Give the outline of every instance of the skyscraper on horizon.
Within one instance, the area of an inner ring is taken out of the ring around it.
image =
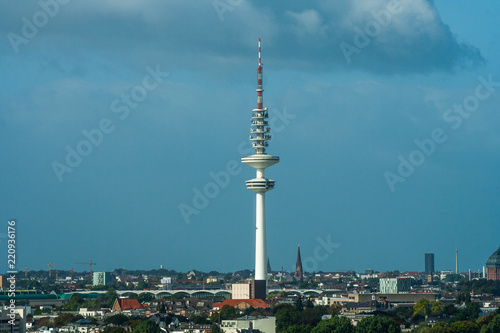
[[[266,238],[265,201],[265,193],[274,188],[275,181],[265,177],[265,169],[279,162],[279,157],[267,155],[265,150],[268,146],[268,142],[271,138],[268,120],[268,108],[263,108],[263,83],[260,39],[259,37],[258,48],[258,55],[259,61],[257,69],[257,108],[252,110],[250,137],[255,154],[242,158],[242,162],[256,169],[256,178],[246,181],[247,189],[254,191],[256,195],[256,234],[254,298],[265,300],[267,291],[267,261]]]
[[[435,270],[434,265],[434,253],[425,253],[425,273],[429,276],[430,276],[429,282],[432,282],[433,278],[433,274]]]

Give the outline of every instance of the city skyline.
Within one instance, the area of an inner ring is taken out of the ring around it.
[[[98,262],[93,270],[166,268],[181,271],[234,271],[254,268],[255,219],[252,193],[242,187],[250,172],[239,160],[253,153],[248,139],[249,111],[255,107],[255,42],[261,37],[265,51],[266,95],[272,138],[272,153],[279,153],[281,162],[273,167],[271,175],[279,175],[279,185],[267,199],[267,253],[273,268],[294,272],[299,242],[304,271],[423,270],[423,254],[434,253],[436,270],[455,270],[455,249],[459,250],[459,270],[480,270],[500,243],[499,148],[500,69],[497,14],[500,4],[457,2],[356,0],[333,3],[322,1],[303,3],[248,1],[179,2],[133,1],[75,2],[44,0],[30,3],[6,3],[0,15],[2,83],[0,121],[0,220],[4,220],[5,234],[0,234],[0,246],[6,247],[7,220],[17,219],[17,268],[46,269],[85,269],[77,262]]]

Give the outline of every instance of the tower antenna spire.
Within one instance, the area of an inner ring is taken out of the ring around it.
[[[261,40],[259,37],[258,46],[258,52],[259,62],[259,66],[261,66]]]
[[[246,181],[247,189],[254,191],[256,195],[256,237],[255,260],[255,276],[253,292],[253,298],[266,300],[267,291],[267,268],[266,261],[267,257],[266,242],[265,196],[266,192],[274,188],[275,181],[265,177],[265,169],[279,162],[279,157],[266,155],[266,149],[271,138],[268,120],[268,109],[263,107],[263,85],[262,74],[261,51],[261,41],[259,37],[258,47],[259,61],[257,69],[257,108],[252,110],[250,137],[255,154],[242,158],[242,162],[256,169],[256,178]]]

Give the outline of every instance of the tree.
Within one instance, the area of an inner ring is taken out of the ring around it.
[[[340,313],[342,309],[342,305],[339,304],[339,303],[335,303],[329,306],[328,313],[333,315],[334,314],[338,314]]]
[[[497,314],[489,323],[481,328],[480,333],[495,333],[500,332],[500,315]]]
[[[479,329],[478,325],[474,322],[468,321],[459,321],[451,324],[450,326],[453,330],[456,333],[479,333]]]
[[[363,319],[357,324],[356,329],[356,333],[400,333],[401,329],[399,325],[393,320],[387,317],[377,316],[367,317]]]
[[[60,327],[68,325],[70,323],[74,322],[76,317],[73,314],[69,313],[62,313],[53,319],[54,326],[56,327]]]
[[[41,318],[36,321],[35,320],[34,326],[38,328],[40,327],[47,326],[51,326],[51,321],[50,317],[44,317],[42,318]]]
[[[303,311],[303,305],[302,298],[303,297],[299,296],[295,304],[296,310],[300,312]]]
[[[115,326],[107,326],[103,331],[103,333],[124,333],[126,332],[124,328]]]
[[[288,327],[284,332],[287,333],[311,333],[311,331],[313,328],[311,325],[307,324],[301,324],[297,325],[293,325]]]
[[[414,316],[418,314],[421,315],[426,316],[430,314],[431,310],[431,306],[430,302],[426,299],[420,299],[414,306]]]
[[[154,322],[146,319],[141,321],[133,328],[133,332],[136,333],[160,333],[160,329],[158,325]]]
[[[112,316],[106,317],[106,319],[104,321],[105,324],[111,324],[119,326],[122,326],[129,321],[129,317],[123,314],[117,314]]]
[[[239,316],[239,311],[233,307],[232,307],[228,305],[224,305],[221,310],[220,313],[221,319],[231,319],[235,318]]]
[[[190,318],[191,321],[195,324],[201,325],[210,323],[208,319],[208,317],[206,313],[202,313],[198,315],[192,315]]]
[[[283,304],[285,305],[278,306],[275,314],[276,320],[276,327],[278,332],[283,332],[290,326],[296,325],[299,322],[300,318],[299,312],[297,311],[295,307],[289,304]]]
[[[224,333],[224,331],[221,331],[223,330],[219,327],[220,326],[214,323],[213,325],[212,323],[211,332],[212,333]]]
[[[479,316],[480,311],[481,312],[479,304],[474,302],[466,302],[466,304],[465,308],[459,311],[457,315],[453,318],[455,322],[456,321],[476,320]]]
[[[355,331],[354,327],[349,319],[345,317],[339,317],[335,315],[331,319],[322,321],[310,332],[313,333],[354,333]]]

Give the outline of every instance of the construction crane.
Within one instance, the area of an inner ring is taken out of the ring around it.
[[[49,279],[51,276],[51,267],[56,264],[52,263],[50,263],[48,264],[49,268]]]
[[[93,276],[93,272],[92,267],[93,265],[97,265],[98,264],[94,262],[93,263],[91,259],[90,263],[75,263],[77,264],[90,265],[90,279],[92,282]]]
[[[71,272],[71,280],[72,282],[74,280],[73,276],[74,278],[74,270],[72,267]]]
[[[24,269],[25,273],[25,279],[27,276],[27,272],[29,268],[25,265]]]

